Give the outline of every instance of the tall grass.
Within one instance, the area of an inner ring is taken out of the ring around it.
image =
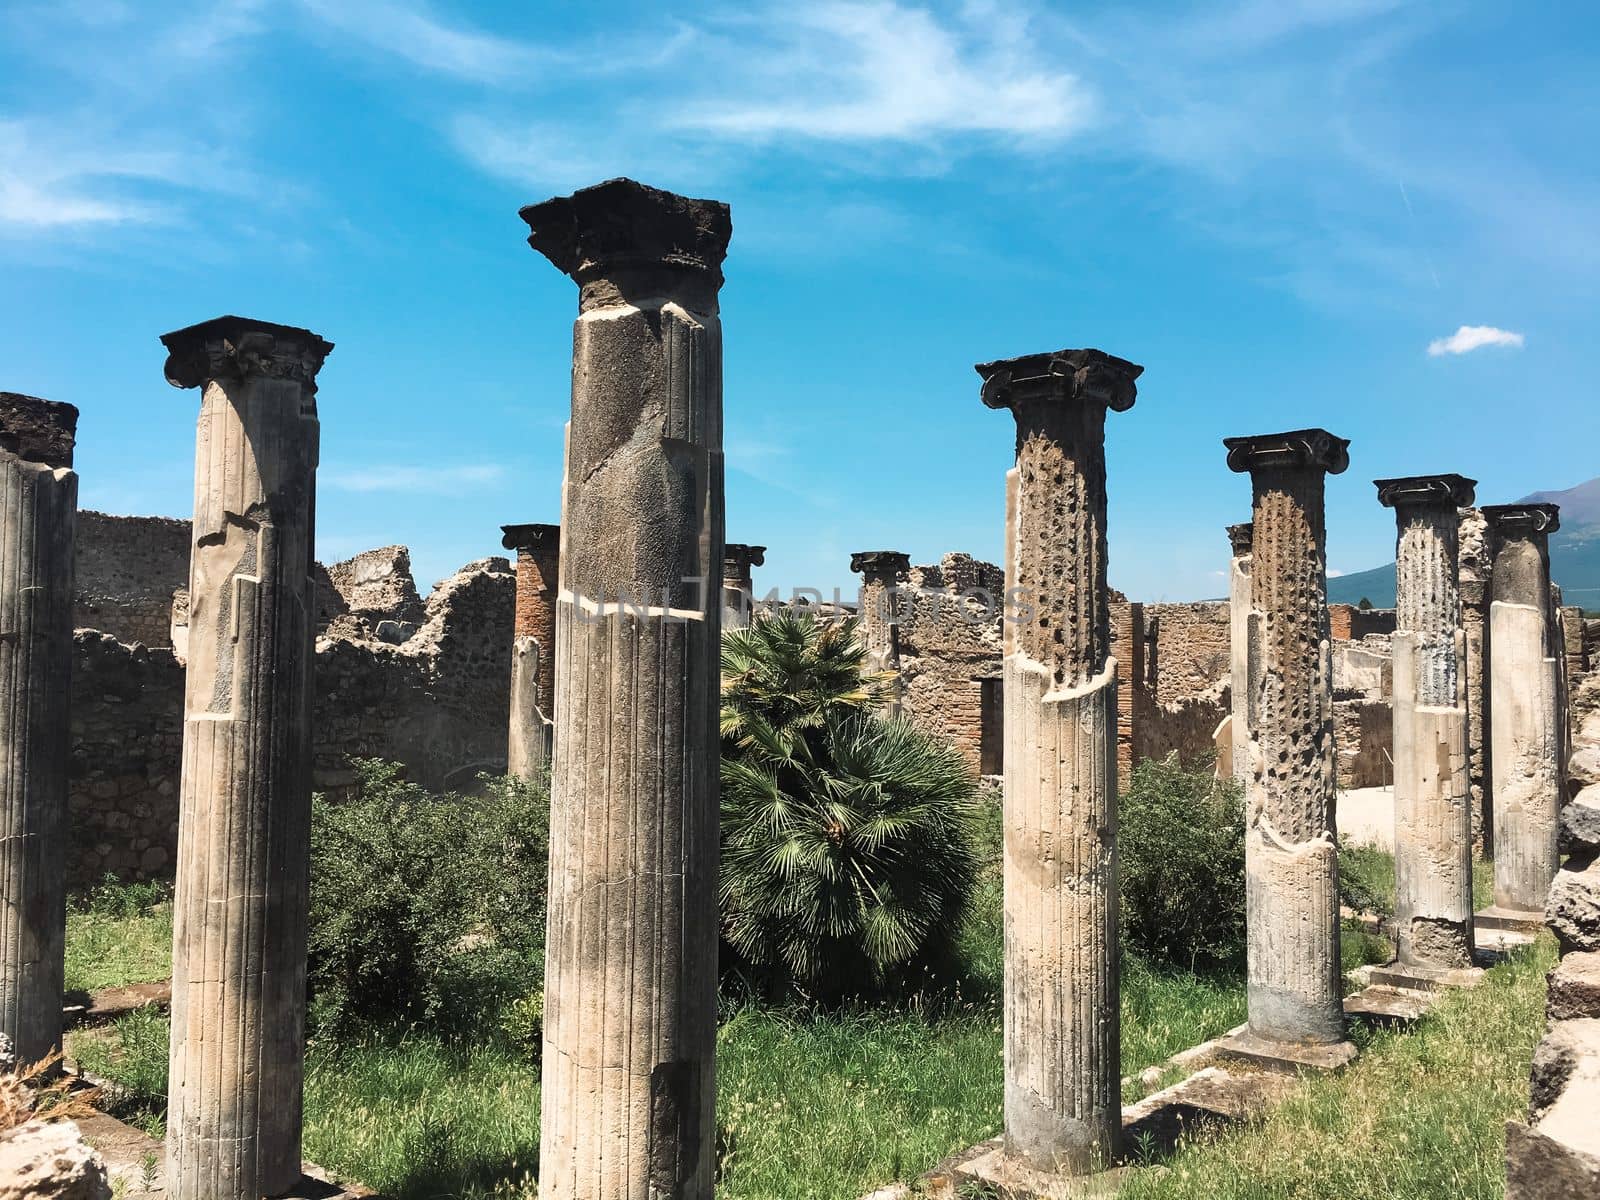
[[[172,936],[171,886],[160,883],[119,884],[110,878],[87,893],[70,899],[67,918],[66,991],[83,992],[165,979],[170,975]]]

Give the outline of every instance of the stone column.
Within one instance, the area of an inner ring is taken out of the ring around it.
[[[718,586],[724,547],[721,341],[718,296],[731,225],[728,207],[618,179],[522,209],[533,247],[580,286],[564,479],[562,580],[557,606],[557,659],[539,1193],[548,1200],[710,1200],[715,1169],[715,1044],[717,1005],[718,714],[721,599]]]
[[[909,555],[896,551],[864,551],[851,554],[850,570],[863,576],[857,604],[862,636],[867,650],[867,666],[870,671],[893,674],[889,699],[885,705],[885,712],[898,713],[901,707],[900,650],[900,623],[906,613],[906,598],[903,589],[909,578]]]
[[[165,336],[167,380],[177,388],[202,387],[197,445],[175,919],[167,1153],[169,1189],[174,1200],[252,1200],[289,1189],[300,1177],[310,799],[310,724],[314,625],[313,534],[318,440],[316,377],[332,345],[308,330],[224,316]]]
[[[69,680],[72,662],[74,542],[78,478],[71,468],[78,411],[74,406],[0,391],[0,750],[5,766],[0,772],[0,1028],[21,1064],[35,1063],[60,1048],[62,1032],[68,772],[70,748]]]
[[[1487,665],[1491,556],[1491,535],[1479,509],[1468,507],[1459,513],[1459,583],[1465,644],[1466,697],[1468,713],[1469,785],[1471,797],[1474,847],[1486,857],[1493,856],[1491,752],[1491,727]]]
[[[1004,668],[1005,1148],[1008,1158],[1036,1172],[1079,1174],[1110,1164],[1117,1152],[1121,1124],[1116,841],[1116,674],[1109,629],[1104,434],[1106,411],[1127,411],[1134,403],[1140,366],[1089,348],[1041,354],[977,365],[986,406],[1010,409],[1016,421],[1016,463],[1008,484],[1008,585],[1018,600]]]
[[[1313,1065],[1337,1066],[1355,1053],[1346,1038],[1340,991],[1339,919],[1335,814],[1336,773],[1325,562],[1324,478],[1346,470],[1348,441],[1319,429],[1225,439],[1230,470],[1252,475],[1253,521],[1251,577],[1249,727],[1246,840],[1249,1043],[1268,1054],[1293,1059],[1298,1048],[1310,1050]]]
[[[724,551],[722,577],[723,628],[744,628],[750,624],[753,586],[752,568],[763,564],[766,547],[733,543],[726,543]]]
[[[1561,727],[1558,655],[1551,627],[1551,598],[1547,539],[1559,526],[1559,508],[1549,504],[1485,506],[1482,511],[1494,538],[1489,633],[1489,686],[1491,692],[1495,870],[1495,904],[1483,923],[1492,927],[1508,914],[1541,924],[1545,897],[1559,866],[1558,840],[1564,731]]]
[[[1248,628],[1251,605],[1251,584],[1252,524],[1248,522],[1227,526],[1231,547],[1229,605],[1230,631],[1231,729],[1231,761],[1233,777],[1242,784],[1246,779],[1249,755],[1248,697],[1251,689]]]
[[[510,693],[507,774],[533,779],[543,772],[550,760],[555,668],[555,636],[561,526],[550,524],[502,525],[504,548],[517,551],[515,616]]]
[[[1393,733],[1396,899],[1399,963],[1426,972],[1473,967],[1472,828],[1468,770],[1465,647],[1458,583],[1459,509],[1473,503],[1475,481],[1453,474],[1375,480],[1380,503],[1395,510],[1397,525],[1397,569],[1396,631],[1393,637]]]

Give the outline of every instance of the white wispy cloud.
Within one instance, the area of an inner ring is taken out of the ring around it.
[[[475,464],[441,465],[375,464],[364,466],[329,467],[321,473],[322,483],[333,489],[363,493],[387,491],[402,491],[432,493],[447,493],[467,484],[480,485],[499,482],[507,471],[502,464],[482,463]]]
[[[1348,572],[1330,567],[1327,569],[1326,574],[1328,578],[1336,578],[1344,576]]]
[[[1435,339],[1429,343],[1428,354],[1434,357],[1465,354],[1484,347],[1495,346],[1522,348],[1526,342],[1523,334],[1488,326],[1477,326],[1461,325],[1453,335]]]
[[[339,34],[344,41],[362,44],[377,51],[400,58],[425,71],[487,84],[512,79],[551,64],[558,56],[540,45],[483,31],[435,14],[427,5],[403,0],[300,0],[301,6],[316,21]]]
[[[175,184],[181,180],[179,157],[169,151],[130,149],[76,127],[30,119],[0,120],[0,225],[31,229],[155,221],[165,215],[161,204],[135,194],[129,183]]]

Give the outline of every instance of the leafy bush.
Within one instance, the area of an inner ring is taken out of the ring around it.
[[[976,875],[976,779],[958,752],[902,719],[879,717],[874,711],[884,680],[861,672],[865,654],[853,620],[822,626],[809,614],[782,611],[724,635],[721,901],[725,939],[744,966],[771,992],[794,990],[827,1000],[884,986],[896,973],[924,965],[949,951]]]
[[[1150,960],[1189,968],[1237,964],[1242,958],[1245,942],[1244,817],[1240,787],[1232,780],[1216,780],[1208,767],[1184,768],[1173,755],[1164,761],[1140,761],[1118,803],[1122,936],[1124,946]]]
[[[401,1020],[457,1036],[494,1029],[501,1006],[541,989],[548,851],[548,787],[511,777],[485,778],[482,794],[437,796],[401,778],[399,767],[376,760],[356,760],[360,782],[352,798],[314,800],[308,978],[314,1026],[336,1029],[376,1021]]]

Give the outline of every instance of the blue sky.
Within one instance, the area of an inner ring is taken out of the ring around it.
[[[498,548],[499,524],[556,519],[576,289],[524,245],[518,206],[619,174],[732,204],[734,229],[724,293],[728,537],[771,547],[757,586],[851,586],[851,550],[900,548],[922,563],[954,548],[997,559],[1012,420],[981,406],[973,362],[1060,347],[1095,346],[1146,365],[1137,406],[1109,420],[1111,583],[1146,601],[1220,594],[1226,525],[1247,516],[1248,481],[1226,471],[1221,437],[1319,424],[1353,440],[1351,471],[1329,481],[1330,568],[1350,573],[1392,558],[1393,515],[1377,506],[1371,478],[1435,470],[1475,475],[1488,502],[1599,475],[1600,280],[1600,40],[1589,4],[1397,3],[1380,0],[1248,0],[1211,4],[533,4],[360,0],[7,1],[0,23],[0,387],[78,404],[83,506],[122,513],[189,513],[196,395],[164,384],[159,333],[228,311],[312,328],[338,345],[323,371],[318,552],[328,562],[390,541],[410,544],[421,585]]]

